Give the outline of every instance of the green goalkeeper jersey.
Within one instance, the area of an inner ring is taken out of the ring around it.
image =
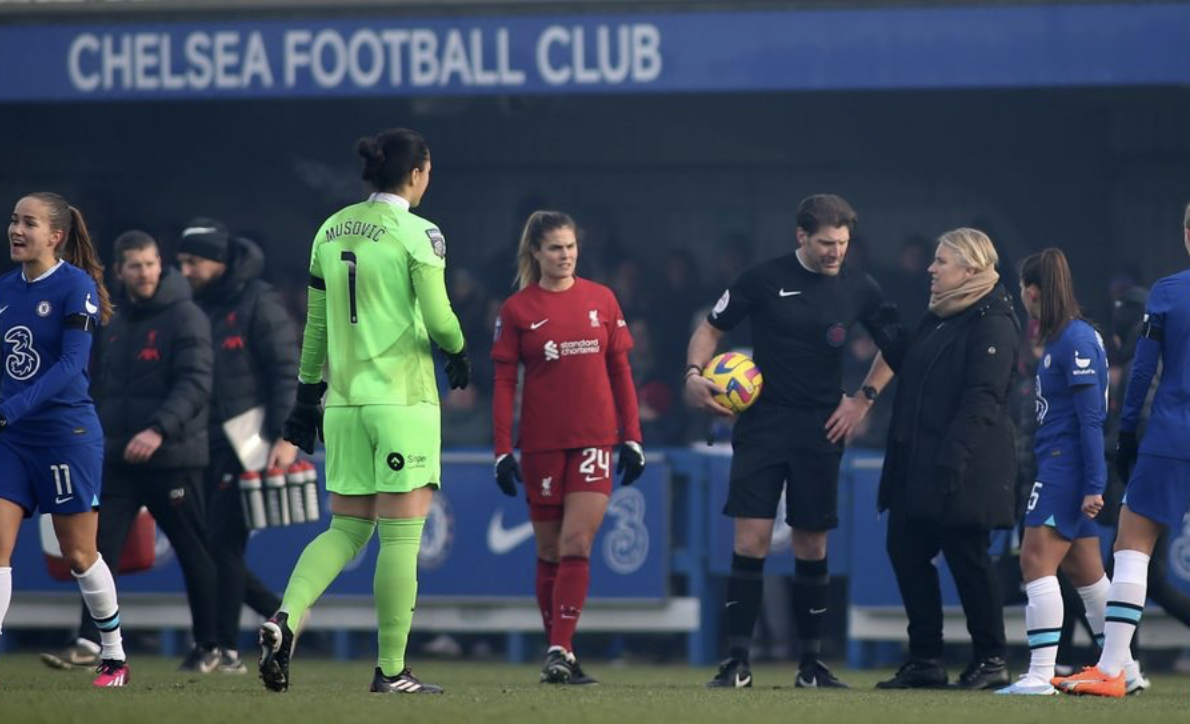
[[[438,395],[430,343],[431,339],[448,353],[457,353],[465,346],[460,324],[451,307],[445,289],[445,239],[436,225],[410,212],[406,199],[389,194],[373,194],[368,200],[344,208],[325,221],[315,237],[311,251],[309,300],[299,376],[303,383],[319,383],[326,365],[329,386],[327,406],[438,404]]]

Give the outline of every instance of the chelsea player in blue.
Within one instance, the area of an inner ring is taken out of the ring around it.
[[[0,279],[0,338],[3,342],[0,375],[0,626],[6,613],[12,594],[11,558],[22,519],[38,511],[51,514],[59,544],[101,634],[102,652],[94,686],[124,686],[130,677],[121,641],[116,591],[112,574],[97,550],[98,506],[101,481],[104,436],[89,392],[88,362],[95,328],[111,315],[111,305],[102,282],[102,269],[80,212],[58,194],[39,191],[19,199],[7,227],[11,258],[21,266]]]
[[[1059,687],[1069,692],[1117,697],[1126,693],[1124,663],[1128,660],[1131,641],[1145,606],[1149,560],[1159,535],[1168,526],[1180,524],[1190,505],[1190,312],[1190,269],[1159,280],[1152,288],[1124,399],[1116,458],[1117,469],[1128,482],[1121,512],[1114,556],[1115,563],[1108,601],[1104,644],[1098,665],[1056,682]],[[1138,445],[1136,428],[1159,361],[1163,364],[1161,378],[1154,396],[1143,442]],[[1183,216],[1183,242],[1190,253],[1190,204]]]
[[[1101,510],[1107,474],[1104,452],[1103,429],[1107,405],[1108,368],[1102,337],[1081,315],[1068,262],[1060,249],[1051,248],[1025,258],[1020,272],[1021,297],[1031,317],[1039,321],[1040,339],[1045,346],[1036,377],[1036,409],[1038,425],[1033,442],[1039,470],[1027,503],[1020,561],[1027,594],[1026,625],[1031,655],[1029,672],[999,694],[1052,695],[1060,693],[1051,685],[1064,614],[1062,597],[1057,576],[1059,566],[1078,589],[1094,633],[1102,632],[1108,584],[1101,558],[1096,517]]]

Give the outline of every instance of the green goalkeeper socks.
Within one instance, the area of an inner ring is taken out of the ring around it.
[[[291,626],[297,626],[308,608],[317,600],[343,569],[366,546],[372,535],[375,525],[374,521],[345,516],[334,515],[328,528],[307,545],[303,551],[292,573],[285,591],[280,611],[288,613]]]
[[[380,519],[378,523],[380,548],[374,579],[374,594],[379,630],[379,657],[378,664],[385,676],[395,676],[405,668],[405,652],[417,595],[417,557],[425,518]]]

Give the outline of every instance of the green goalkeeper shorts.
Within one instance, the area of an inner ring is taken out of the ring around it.
[[[326,408],[323,420],[326,452],[326,486],[328,491],[342,495],[368,495],[378,493],[404,493],[429,485],[440,487],[441,412],[438,404],[335,406]]]

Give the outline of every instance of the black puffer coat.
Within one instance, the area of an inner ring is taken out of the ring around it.
[[[1008,406],[1017,361],[1020,333],[1011,302],[1003,286],[997,285],[991,292],[964,311],[945,320],[929,313],[911,338],[902,339],[885,358],[898,374],[898,385],[878,501],[881,510],[905,504],[909,518],[954,527],[1000,528],[1013,526],[1015,472],[1014,429]]]
[[[209,461],[208,414],[212,381],[213,355],[210,324],[206,316],[192,300],[189,283],[176,271],[166,266],[154,297],[137,303],[124,294],[110,323],[98,332],[96,373],[91,387],[105,435],[105,460],[110,464],[122,464],[124,451],[133,436],[152,426],[164,436],[163,444],[141,468],[205,467]]]
[[[230,240],[226,271],[222,277],[197,295],[196,300],[210,318],[214,348],[214,389],[210,418],[212,445],[227,445],[221,423],[254,407],[264,405],[266,412],[262,435],[271,442],[280,437],[282,424],[293,403],[297,385],[298,351],[295,325],[280,298],[270,285],[259,278],[264,268],[264,255],[259,246],[249,240],[234,237]]]

